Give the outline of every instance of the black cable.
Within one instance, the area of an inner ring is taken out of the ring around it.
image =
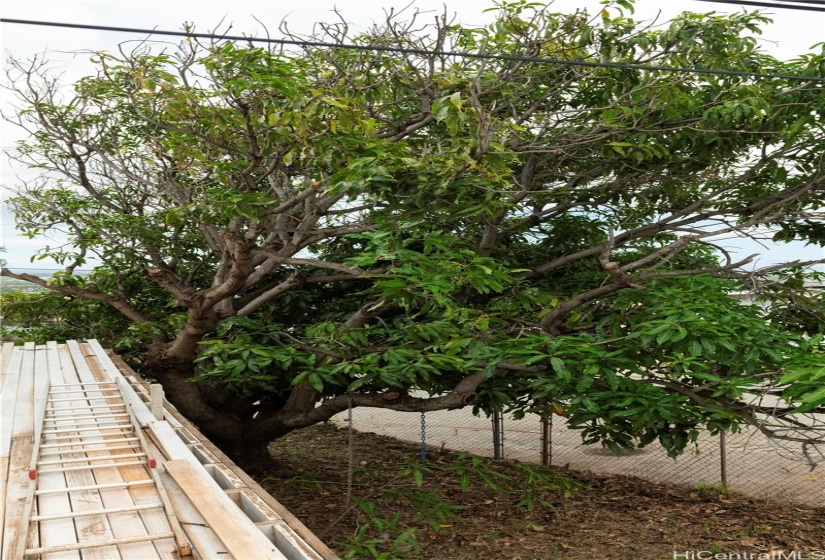
[[[825,5],[825,0],[775,0],[781,4],[787,4],[789,1],[795,4],[810,5]]]
[[[821,7],[817,7],[812,5],[808,6],[797,4],[783,4],[750,0],[696,0],[700,2],[706,2],[728,4],[743,6],[764,7],[770,8],[789,9],[818,12],[825,12],[825,6]]]
[[[3,268],[14,268],[18,270],[31,271],[42,271],[51,272],[64,271],[66,267],[58,268],[42,268],[34,267],[18,266],[20,267],[12,266],[11,265]],[[84,269],[77,268],[79,269],[74,269],[74,272],[90,272],[95,269],[90,269],[82,268]]]
[[[793,75],[688,67],[680,67],[571,60],[548,58],[446,51],[367,45],[327,43],[327,42],[264,38],[206,33],[118,27],[0,18],[0,23],[5,23],[116,32],[148,34],[233,41],[240,41],[309,47],[356,50],[379,52],[388,52],[429,56],[433,55],[476,59],[542,63],[584,67],[607,68],[718,75],[760,78],[772,78],[796,81],[825,82],[825,77],[812,77]]]

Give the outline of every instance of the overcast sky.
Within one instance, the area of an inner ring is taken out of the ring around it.
[[[263,28],[256,18],[265,24],[273,37],[277,37],[278,23],[285,19],[293,31],[308,33],[315,22],[337,20],[333,10],[337,8],[354,30],[369,27],[371,23],[381,20],[383,12],[390,7],[402,8],[408,5],[408,1],[320,0],[301,0],[296,2],[210,1],[139,1],[98,0],[76,1],[0,0],[0,15],[5,18],[172,30],[179,30],[184,22],[194,23],[199,31],[214,30],[221,21],[232,24],[231,34],[263,35]],[[55,51],[48,56],[63,69],[67,78],[76,79],[86,74],[85,57],[73,57],[68,53],[81,50],[115,50],[118,43],[135,37],[119,33],[4,24],[0,28],[0,42],[4,51],[17,58],[24,58],[46,51]],[[825,13],[771,9],[767,11],[776,21],[763,32],[764,48],[768,53],[781,58],[791,58],[808,51],[815,44],[825,41]],[[55,265],[47,261],[29,264],[30,255],[49,241],[25,239],[16,234],[12,219],[4,205],[2,213],[2,236],[0,243],[8,250],[4,257],[11,268],[49,267]],[[728,12],[741,9],[733,5],[704,3],[693,0],[636,0],[636,18],[648,20],[656,18],[665,21],[683,10]],[[494,3],[481,0],[417,0],[413,6],[419,10],[440,13],[445,9],[464,25],[481,25],[492,17],[483,11]],[[823,249],[790,245],[765,248],[734,240],[727,245],[746,253],[761,253],[760,265],[792,258],[813,259],[825,257]],[[600,7],[598,0],[557,0],[553,7],[562,13],[584,7],[594,11]],[[0,176],[3,187],[13,187],[20,170],[12,167],[4,156]],[[4,149],[13,144],[17,132],[3,123],[0,127],[0,142]],[[8,109],[9,97],[3,92],[0,102],[4,110]]]

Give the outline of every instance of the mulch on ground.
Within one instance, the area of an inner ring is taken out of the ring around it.
[[[628,476],[606,475],[492,461],[430,448],[427,471],[416,481],[418,446],[370,433],[353,432],[330,425],[322,425],[296,432],[272,444],[273,463],[257,480],[337,552],[357,559],[379,557],[390,559],[468,560],[472,559],[499,560],[663,560],[690,551],[717,553],[766,553],[773,551],[802,554],[825,550],[825,508],[810,508],[755,499],[709,488],[694,488],[663,484]],[[360,545],[347,545],[358,534]],[[421,549],[408,542],[411,533]]]

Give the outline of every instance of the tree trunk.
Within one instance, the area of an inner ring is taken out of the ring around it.
[[[211,437],[210,440],[246,472],[251,475],[261,475],[272,470],[275,466],[276,460],[269,451],[268,447],[272,440],[278,438],[259,440],[250,438],[246,438],[239,440],[226,440],[216,437]]]

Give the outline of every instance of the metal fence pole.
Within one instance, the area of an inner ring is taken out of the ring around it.
[[[543,417],[541,420],[541,442],[540,461],[543,466],[550,466],[552,463],[552,416],[548,417]]]
[[[720,434],[720,476],[722,486],[727,486],[727,467],[726,444],[726,432],[722,431]]]
[[[493,443],[493,455],[495,460],[502,460],[504,457],[504,445],[503,422],[503,414],[499,411],[494,411],[492,415]]]

